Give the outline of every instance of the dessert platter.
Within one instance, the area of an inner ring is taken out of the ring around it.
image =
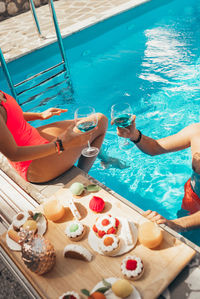
[[[89,231],[88,240],[89,244],[94,251],[104,255],[116,256],[121,255],[133,249],[137,242],[137,228],[133,221],[128,220],[123,217],[114,218],[111,214],[105,214],[97,218],[92,230]]]
[[[98,282],[92,290],[91,293],[93,293],[100,289],[101,288],[105,287],[105,285],[108,285],[108,289],[104,294],[106,298],[107,299],[117,299],[121,298],[132,299],[141,299],[141,296],[137,289],[131,284],[126,280],[117,278],[115,277],[110,277]],[[110,283],[110,287],[109,285]]]
[[[7,245],[11,250],[20,251],[21,251],[21,245],[18,243],[20,239],[20,230],[23,229],[27,229],[36,232],[41,235],[44,235],[46,232],[48,224],[46,218],[43,214],[35,212],[29,211],[24,211],[15,215],[11,224],[8,229],[7,233],[6,234],[6,241]]]
[[[64,299],[68,298],[79,299],[84,295],[89,298],[110,299],[124,298],[131,299],[149,299],[157,297],[186,265],[195,254],[194,250],[164,231],[159,227],[143,218],[138,212],[103,189],[98,188],[84,176],[80,174],[79,181],[68,184],[57,192],[35,211],[22,211],[15,216],[7,231],[0,239],[3,248],[20,270],[24,274],[41,297],[47,299],[55,298]],[[90,296],[94,293],[98,293],[96,297]],[[86,288],[92,291],[87,291]]]

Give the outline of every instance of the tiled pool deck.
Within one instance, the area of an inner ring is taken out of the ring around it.
[[[35,23],[31,11],[22,14],[0,22],[0,46],[7,61],[23,55],[36,49],[44,46],[56,40],[56,36],[50,12],[48,5],[46,5],[36,9],[38,19],[40,26],[41,32],[45,39],[41,39],[37,33]],[[58,21],[61,31],[63,37],[92,25],[107,18],[145,2],[150,0],[72,0],[59,0],[54,3],[55,8]]]

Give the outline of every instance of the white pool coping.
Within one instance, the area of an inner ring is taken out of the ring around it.
[[[36,13],[39,21],[41,32],[44,38],[39,37],[31,11],[19,15],[0,22],[0,46],[5,58],[7,62],[17,59],[24,55],[32,52],[56,41],[56,36],[48,5],[45,5],[36,9]],[[141,4],[151,1],[152,0],[72,0],[61,0],[54,2],[55,9],[62,37],[65,37],[89,27],[110,17],[126,11]]]

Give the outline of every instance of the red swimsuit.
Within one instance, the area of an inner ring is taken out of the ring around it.
[[[182,209],[184,209],[190,212],[190,214],[192,214],[200,210],[200,199],[196,193],[192,190],[191,183],[191,179],[189,179],[186,183],[184,187],[185,191],[185,194],[182,201]]]
[[[36,128],[32,127],[24,118],[22,109],[21,108],[18,104],[13,97],[3,92],[2,92],[6,98],[6,102],[1,101],[1,104],[5,109],[7,113],[7,120],[6,124],[13,137],[15,141],[18,146],[28,146],[44,144],[49,143],[49,141],[43,138],[39,133]],[[27,174],[28,168],[32,161],[33,160],[28,160],[30,161],[16,162],[9,161],[10,163],[22,177],[26,180],[27,180]]]

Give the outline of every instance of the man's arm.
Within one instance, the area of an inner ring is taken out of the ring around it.
[[[200,125],[198,122],[197,124],[193,124],[186,127],[180,131],[176,134],[160,139],[156,140],[147,136],[143,135],[142,136],[140,142],[136,143],[136,145],[139,149],[145,153],[153,156],[170,152],[178,151],[189,147],[191,144],[191,140],[195,138],[195,136],[200,136]],[[119,136],[126,138],[130,138],[130,140],[134,141],[138,139],[139,133],[138,129],[136,129],[135,120],[136,116],[133,116],[133,120],[132,124],[128,127],[124,128],[117,128],[117,132]]]
[[[200,211],[197,212],[191,215],[190,215],[172,220],[169,220],[165,218],[156,212],[154,211],[148,210],[144,212],[143,216],[144,216],[150,220],[157,223],[158,224],[165,224],[172,228],[173,229],[179,232],[180,231],[186,231],[200,227]]]
[[[181,229],[179,230],[185,231],[193,229],[198,228],[200,227],[200,211],[199,211],[195,213],[194,214],[183,217],[176,219],[172,220],[168,220],[168,225],[173,228],[174,227],[178,227]]]

